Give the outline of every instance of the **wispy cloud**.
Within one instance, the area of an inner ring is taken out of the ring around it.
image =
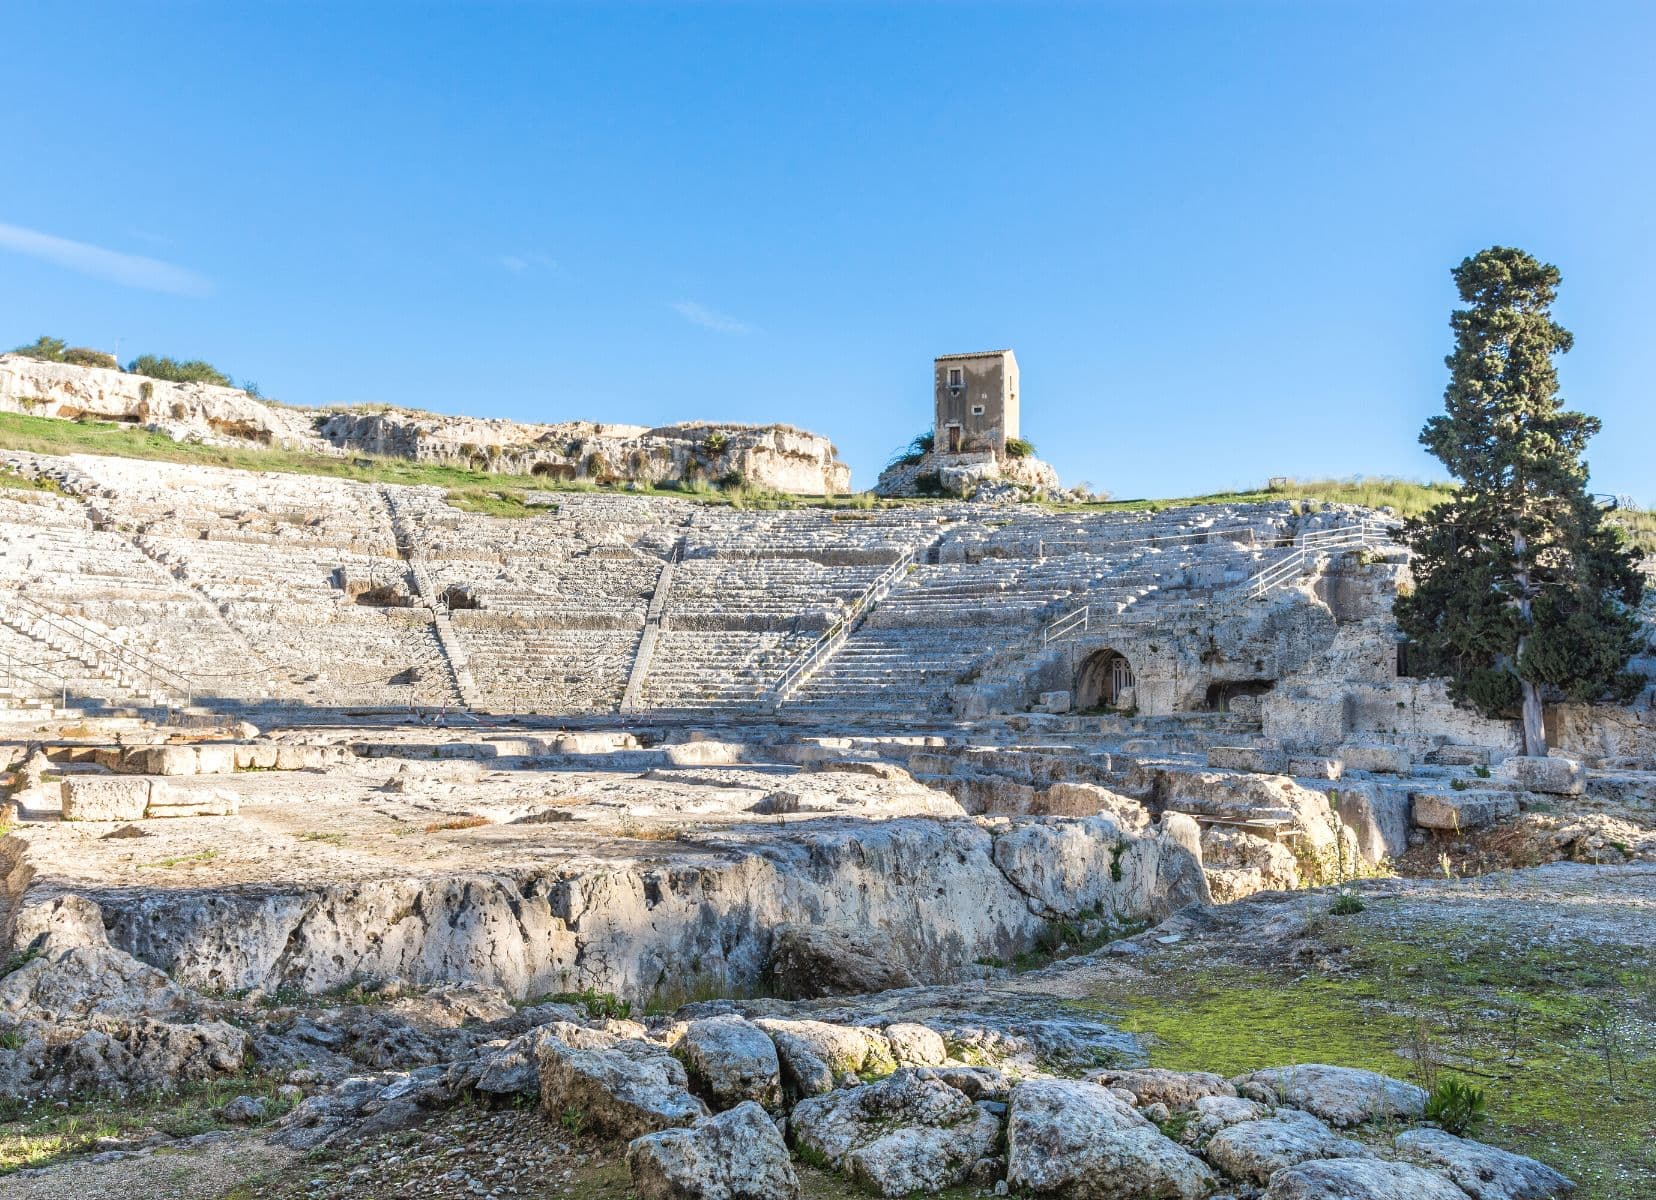
[[[153,258],[127,254],[17,226],[0,223],[0,249],[52,263],[78,273],[124,286],[185,296],[206,296],[213,290],[211,281],[196,272]]]
[[[682,317],[691,323],[715,332],[729,334],[747,334],[754,331],[754,326],[735,317],[709,308],[699,303],[690,301],[680,301],[672,304],[672,308]]]
[[[549,270],[556,270],[558,264],[551,257],[541,254],[527,254],[521,255],[509,254],[496,257],[496,262],[501,268],[514,273],[522,273],[534,268]]]

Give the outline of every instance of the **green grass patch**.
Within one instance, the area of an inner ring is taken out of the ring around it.
[[[447,492],[446,501],[452,507],[468,512],[503,518],[525,518],[556,513],[556,506],[529,506],[523,492],[509,489],[495,489],[476,487],[452,488]]]
[[[38,491],[62,495],[61,485],[55,480],[47,478],[37,478],[26,475],[4,464],[0,464],[0,488],[25,491]]]
[[[91,1150],[99,1139],[137,1137],[155,1130],[179,1139],[226,1127],[217,1111],[236,1096],[249,1095],[265,1098],[268,1121],[286,1112],[293,1105],[275,1094],[282,1081],[279,1075],[253,1072],[181,1087],[175,1091],[121,1098],[102,1096],[74,1100],[61,1107],[51,1100],[0,1102],[0,1176],[21,1169],[47,1166],[69,1156]]]
[[[461,467],[362,454],[333,455],[274,448],[212,446],[194,442],[177,442],[162,434],[124,424],[86,420],[71,421],[0,412],[0,448],[50,455],[91,454],[247,470],[323,476],[377,484],[422,485],[444,488],[455,507],[494,516],[528,516],[538,510],[522,503],[523,491],[595,492],[671,497],[738,507],[819,507],[855,509],[888,505],[864,494],[830,497],[786,496],[741,486],[723,489],[625,484],[600,486],[589,480],[562,481],[544,477],[489,472]]]
[[[1306,501],[1316,504],[1333,503],[1392,508],[1403,516],[1417,516],[1449,497],[1455,486],[1449,482],[1426,483],[1389,477],[1359,477],[1342,480],[1287,480],[1279,486],[1174,498],[1113,500],[1093,503],[1048,505],[1064,511],[1155,511],[1203,505],[1261,503],[1289,500]]]
[[[1473,1136],[1550,1163],[1578,1180],[1581,1200],[1623,1200],[1636,1194],[1635,1180],[1656,1177],[1656,1143],[1648,1135],[1656,1119],[1656,1055],[1652,1054],[1656,999],[1651,963],[1625,946],[1558,940],[1525,945],[1509,931],[1419,924],[1403,933],[1372,920],[1373,912],[1323,926],[1318,932],[1344,963],[1338,974],[1294,973],[1268,968],[1189,964],[1097,996],[1084,1006],[1104,1010],[1147,1041],[1152,1065],[1233,1075],[1269,1066],[1315,1061],[1364,1068],[1421,1082],[1457,1080],[1487,1093],[1487,1115]]]

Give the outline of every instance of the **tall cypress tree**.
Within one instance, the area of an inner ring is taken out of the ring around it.
[[[1549,310],[1561,278],[1557,268],[1517,249],[1495,246],[1466,259],[1452,273],[1464,307],[1453,311],[1450,324],[1455,336],[1444,414],[1429,419],[1419,439],[1462,484],[1453,498],[1406,524],[1404,539],[1414,551],[1415,589],[1397,600],[1394,613],[1412,643],[1410,658],[1429,674],[1449,676],[1452,695],[1491,717],[1521,717],[1526,755],[1547,754],[1542,704],[1548,694],[1582,702],[1632,699],[1643,682],[1626,668],[1643,643],[1634,613],[1644,585],[1634,555],[1586,489],[1585,445],[1602,428],[1599,419],[1562,408],[1553,356],[1570,350],[1573,336],[1554,321]]]

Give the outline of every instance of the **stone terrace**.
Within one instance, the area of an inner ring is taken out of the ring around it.
[[[546,715],[614,712],[633,681],[634,707],[664,711],[757,705],[786,667],[843,617],[876,578],[904,554],[916,556],[906,575],[785,705],[802,715],[937,715],[949,707],[949,688],[1083,599],[1100,612],[1175,611],[1241,582],[1303,523],[1288,504],[1074,515],[1029,508],[936,504],[885,510],[742,511],[688,501],[579,492],[542,494],[546,513],[509,521],[452,508],[439,489],[379,486],[315,477],[242,472],[88,456],[45,458],[10,452],[11,467],[57,479],[67,495],[31,493],[7,501],[0,578],[61,616],[85,622],[187,676],[194,696],[324,707],[428,704]],[[25,624],[11,622],[0,634],[14,659],[57,662],[72,691],[116,704],[133,700],[133,691],[44,647]]]

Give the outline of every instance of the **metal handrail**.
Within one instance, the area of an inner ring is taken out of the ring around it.
[[[130,671],[170,691],[183,693],[186,707],[193,701],[194,685],[189,678],[142,653],[111,638],[81,619],[57,612],[18,592],[12,597],[17,607],[58,632],[83,645],[92,652],[95,661],[101,658],[111,659],[117,669]]]
[[[1231,601],[1259,599],[1287,580],[1299,576],[1310,556],[1326,550],[1362,547],[1390,542],[1393,525],[1366,518],[1355,523],[1310,531],[1297,535],[1289,552],[1261,568],[1240,585],[1231,596]],[[1078,628],[1083,631],[1090,628],[1090,605],[1084,604],[1044,625],[1040,631],[1042,647],[1072,635]],[[1226,602],[1219,607],[1226,612],[1232,605]]]
[[[912,547],[894,561],[869,584],[834,625],[811,644],[786,668],[768,690],[768,697],[773,704],[781,704],[808,678],[811,673],[847,639],[870,610],[887,595],[923,552],[928,552],[938,539],[934,539],[922,547]]]

